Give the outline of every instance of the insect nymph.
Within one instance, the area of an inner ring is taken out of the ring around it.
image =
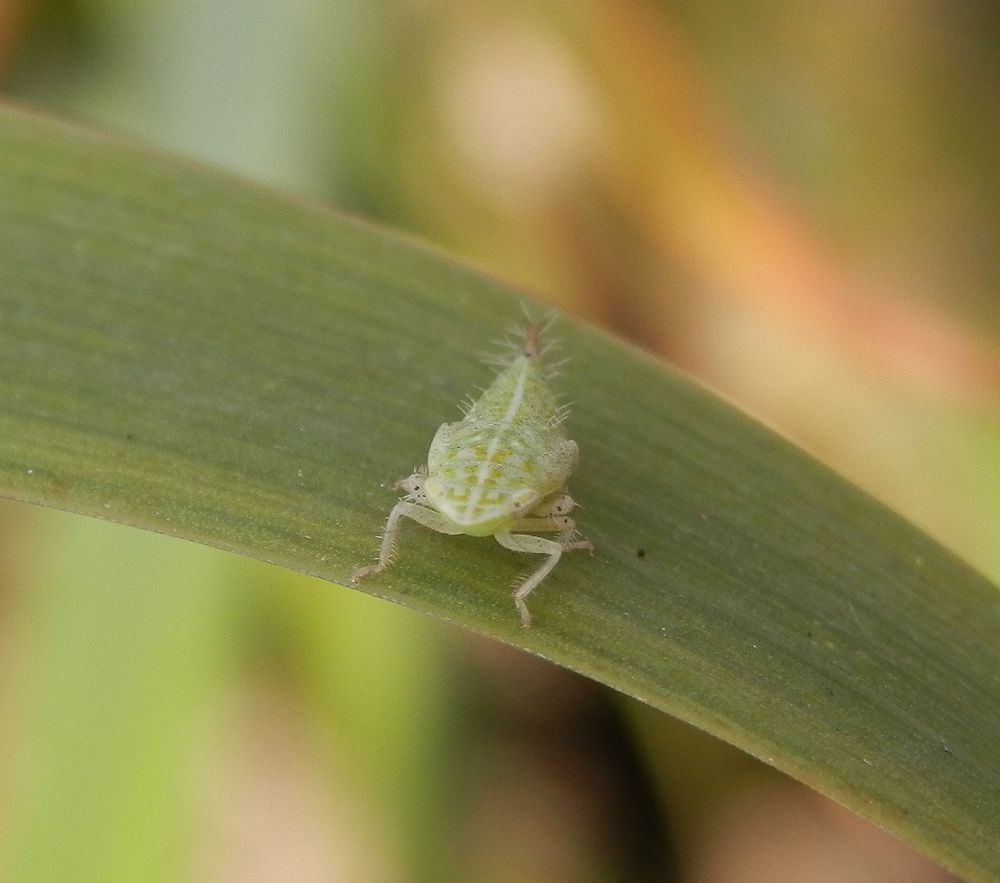
[[[407,492],[389,513],[377,563],[354,571],[352,583],[383,570],[392,563],[401,519],[407,517],[433,530],[452,535],[492,536],[503,546],[514,551],[546,555],[545,560],[515,588],[514,602],[524,628],[532,623],[525,599],[556,566],[564,550],[593,549],[591,542],[576,538],[575,523],[569,514],[575,505],[566,485],[578,462],[578,446],[566,437],[561,425],[567,412],[557,404],[543,373],[539,325],[531,324],[526,331],[519,352],[478,399],[468,407],[462,420],[441,425],[430,444],[426,467],[397,482],[396,488]],[[552,539],[532,534],[553,534]]]

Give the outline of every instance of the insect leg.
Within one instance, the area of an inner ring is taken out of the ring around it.
[[[520,616],[522,627],[527,628],[531,626],[531,615],[524,600],[539,583],[548,575],[558,562],[564,548],[559,542],[549,539],[521,534],[512,534],[508,531],[500,531],[495,534],[496,540],[506,548],[518,552],[543,554],[548,556],[537,569],[522,582],[514,592],[514,602]]]
[[[519,519],[510,526],[512,530],[531,532],[550,533],[560,533],[571,534],[575,528],[575,521],[567,516],[547,516],[528,516]]]
[[[388,517],[383,535],[377,563],[356,569],[352,575],[352,584],[356,584],[361,580],[373,574],[385,570],[392,562],[401,518],[407,517],[437,532],[454,535],[462,532],[437,511],[407,500],[401,500],[393,508]]]
[[[524,600],[553,569],[558,562],[564,550],[579,548],[592,549],[592,545],[586,541],[572,542],[567,539],[554,540],[522,534],[512,534],[507,530],[496,532],[495,538],[504,547],[517,552],[543,554],[548,556],[540,566],[520,584],[514,593],[514,602],[520,616],[522,627],[526,628],[531,626],[531,616]]]

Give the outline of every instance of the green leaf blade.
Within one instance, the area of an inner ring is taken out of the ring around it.
[[[0,112],[0,393],[0,491],[3,495],[175,534],[344,584],[354,568],[372,558],[396,480],[422,460],[435,427],[456,417],[458,400],[490,377],[478,358],[517,314],[514,293],[437,254],[330,212],[268,193],[210,170],[137,151],[90,133],[8,110]],[[994,586],[898,517],[790,445],[654,361],[598,332],[563,323],[572,364],[560,384],[575,407],[567,428],[581,446],[581,464],[571,486],[584,507],[578,521],[597,553],[568,555],[530,599],[537,626],[521,631],[508,589],[526,563],[489,540],[434,535],[408,524],[397,564],[362,587],[528,649],[690,721],[781,768],[905,838],[971,880],[1000,877],[1000,595]]]

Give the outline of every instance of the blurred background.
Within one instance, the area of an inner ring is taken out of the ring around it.
[[[1000,13],[993,3],[907,0],[829,4],[694,0],[0,0],[0,89],[5,97],[128,135],[417,234],[577,315],[607,327],[666,357],[830,463],[1000,582],[1000,165]],[[4,502],[0,511],[0,873],[2,881],[258,883],[334,881],[688,881],[729,883],[950,880],[944,872],[840,808],[714,739],[547,664],[369,597],[173,539]]]

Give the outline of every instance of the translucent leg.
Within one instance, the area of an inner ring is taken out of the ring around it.
[[[569,534],[563,534],[556,540],[522,534],[513,534],[508,531],[500,531],[495,536],[496,540],[505,547],[513,551],[519,552],[541,554],[548,556],[545,561],[517,587],[514,593],[514,601],[521,620],[522,627],[527,628],[531,626],[531,615],[524,600],[555,567],[564,551],[575,549],[593,549],[592,543],[584,540],[572,541]]]
[[[352,576],[352,585],[371,575],[384,570],[393,562],[400,521],[405,516],[432,530],[449,535],[460,534],[461,530],[457,528],[437,511],[406,500],[400,500],[389,513],[383,536],[377,563],[356,569]]]

